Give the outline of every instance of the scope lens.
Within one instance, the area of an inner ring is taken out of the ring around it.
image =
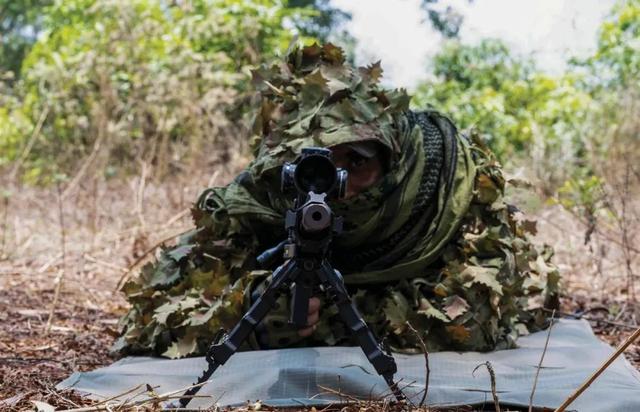
[[[336,168],[332,161],[327,157],[319,155],[311,155],[302,159],[295,169],[295,184],[301,192],[327,193],[331,191],[336,181]]]

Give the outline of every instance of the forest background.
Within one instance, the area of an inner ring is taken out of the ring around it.
[[[109,362],[108,347],[117,331],[116,319],[126,309],[116,287],[152,256],[160,245],[168,244],[191,226],[189,208],[199,192],[208,186],[226,184],[250,159],[247,127],[251,116],[251,69],[284,53],[294,36],[304,43],[332,40],[352,56],[357,42],[344,28],[351,15],[326,0],[0,0],[0,324],[0,397],[12,397],[16,406],[27,399],[48,399],[45,390],[73,370],[90,368]],[[509,178],[509,197],[537,221],[537,240],[554,245],[564,278],[563,311],[593,319],[595,328],[612,322],[624,325],[600,333],[604,339],[616,343],[638,319],[637,293],[640,163],[640,0],[619,0],[601,24],[594,53],[586,58],[568,58],[565,72],[553,75],[540,70],[534,60],[515,55],[503,41],[488,38],[472,45],[460,41],[461,13],[437,0],[421,0],[425,24],[437,29],[442,48],[423,68],[430,76],[411,90],[413,108],[435,107],[451,116],[461,129],[474,130],[484,137],[503,165]],[[23,386],[7,383],[18,368],[31,371]],[[628,355],[631,360],[640,361],[637,345]]]

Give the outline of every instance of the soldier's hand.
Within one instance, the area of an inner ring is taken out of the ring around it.
[[[320,298],[312,297],[309,301],[308,313],[307,322],[308,327],[305,328],[298,331],[299,336],[304,337],[310,336],[315,330],[317,326],[319,320],[320,302]]]

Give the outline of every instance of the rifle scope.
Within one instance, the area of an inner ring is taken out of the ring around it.
[[[347,178],[347,171],[336,167],[331,158],[331,150],[324,148],[310,147],[312,148],[303,148],[299,157],[292,163],[286,163],[283,165],[281,178],[281,188],[283,192],[288,192],[291,188],[295,188],[301,196],[306,196],[311,192],[318,194],[326,194],[328,198],[335,198],[340,199],[344,198],[346,192]]]

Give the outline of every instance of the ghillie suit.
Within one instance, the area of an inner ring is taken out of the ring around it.
[[[172,357],[203,353],[220,328],[231,328],[268,281],[270,272],[256,268],[255,256],[285,239],[282,216],[293,200],[281,194],[279,176],[282,162],[294,160],[304,146],[328,146],[373,139],[384,147],[388,156],[387,172],[376,185],[346,200],[332,202],[331,208],[345,219],[344,232],[333,241],[332,264],[339,269],[361,313],[378,338],[384,338],[394,350],[411,351],[418,347],[415,338],[407,329],[407,320],[422,334],[429,350],[488,350],[514,347],[515,337],[545,324],[545,311],[532,309],[557,299],[558,271],[549,262],[551,248],[537,249],[528,241],[527,227],[516,208],[503,202],[505,180],[493,155],[479,140],[461,136],[449,119],[433,111],[413,112],[408,110],[409,97],[404,90],[384,90],[377,85],[382,72],[378,64],[355,70],[344,64],[342,50],[330,44],[293,49],[284,62],[256,70],[253,77],[261,98],[254,124],[255,160],[229,185],[204,191],[192,210],[196,228],[182,238],[178,246],[163,250],[156,263],[145,266],[138,277],[124,284],[123,291],[133,307],[121,321],[124,331],[114,348],[124,353],[151,353]],[[299,346],[346,345],[353,344],[333,305],[323,301],[317,331],[304,339],[288,326],[289,297],[282,296],[275,309],[264,321],[260,331],[246,345],[255,349]]]

